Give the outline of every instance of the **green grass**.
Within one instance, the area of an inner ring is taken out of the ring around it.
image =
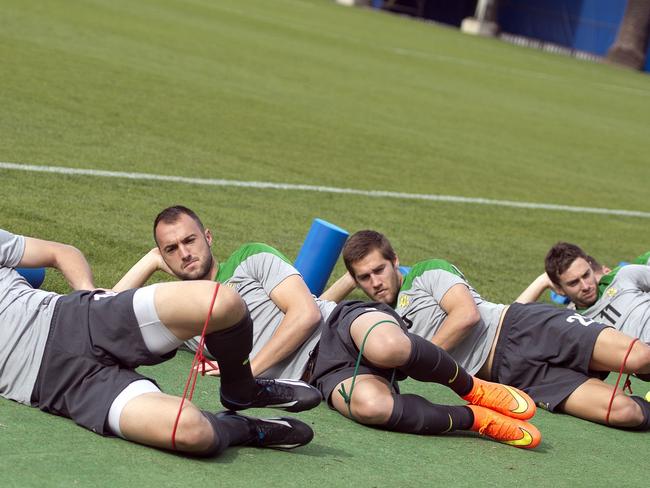
[[[57,1],[3,0],[1,19],[0,161],[199,177],[298,183],[650,211],[647,195],[650,111],[650,79],[643,75],[467,36],[447,28],[369,10],[342,8],[327,0],[259,0]],[[444,257],[458,265],[486,299],[509,302],[540,272],[545,251],[559,238],[578,242],[605,263],[615,264],[648,250],[650,232],[647,219],[316,193],[227,188],[0,170],[0,228],[75,244],[90,258],[98,285],[109,287],[152,245],[151,222],[161,207],[180,202],[194,208],[217,235],[216,255],[222,259],[244,241],[265,241],[295,258],[313,217],[322,217],[347,229],[376,228],[391,237],[405,265],[430,257]],[[0,401],[0,467],[4,486],[51,486],[188,485],[196,482],[236,486],[285,485],[379,486],[427,484],[476,485],[524,484],[532,486],[639,484],[649,455],[648,435],[619,431],[543,411],[534,419],[545,438],[537,452],[524,452],[470,436],[420,437],[394,434],[356,426],[323,407],[299,416],[312,423],[317,435],[312,444],[291,454],[235,448],[216,460],[196,461],[92,434],[71,423],[7,401]],[[168,392],[180,394],[190,360],[186,353],[171,362],[148,370]],[[443,403],[457,401],[446,390],[406,381],[404,389]],[[195,398],[202,407],[218,409],[216,380],[204,379]],[[65,293],[67,286],[58,274],[49,271],[44,287]]]

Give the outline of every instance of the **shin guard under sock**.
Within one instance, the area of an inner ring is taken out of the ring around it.
[[[256,384],[250,368],[249,356],[252,346],[253,324],[247,309],[245,315],[241,321],[226,329],[210,333],[205,336],[205,344],[208,350],[214,357],[219,365],[221,380],[221,393],[225,398],[244,403],[249,401],[257,390]]]
[[[462,368],[456,362],[446,351],[419,336],[408,333],[407,335],[411,343],[411,353],[405,365],[398,367],[399,370],[416,380],[427,382],[435,382],[449,387],[461,397],[469,393],[473,385],[473,378]]]
[[[440,434],[456,430],[469,430],[474,422],[474,416],[470,409],[464,406],[451,406],[434,404],[420,396],[411,394],[393,394],[394,404],[392,413],[388,421],[383,427],[389,430],[399,432],[426,435]]]
[[[630,396],[629,398],[631,399],[640,406],[643,416],[643,421],[640,425],[630,428],[630,430],[646,431],[650,430],[650,403],[644,399],[638,396]]]

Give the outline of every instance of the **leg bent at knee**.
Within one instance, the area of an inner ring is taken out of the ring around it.
[[[393,400],[391,387],[385,379],[374,375],[358,375],[355,381],[354,388],[352,388],[352,377],[341,383],[331,394],[330,400],[332,405],[339,413],[360,423],[370,425],[386,424],[393,410]],[[351,395],[347,398],[340,392],[343,388]],[[347,400],[351,401],[349,406]]]
[[[354,419],[360,423],[371,425],[385,424],[389,419],[393,410],[393,402],[392,397],[384,395],[372,395],[356,394],[356,391],[352,401],[351,408]]]
[[[379,367],[386,369],[400,366],[408,360],[411,350],[410,342],[404,332],[397,323],[395,318],[382,312],[368,312],[355,319],[350,328],[350,334],[356,346],[367,360]]]
[[[640,427],[647,422],[647,412],[649,408],[645,406],[645,411],[641,402],[648,403],[639,397],[630,397],[620,392],[614,399],[609,417],[609,425],[622,428],[636,428]]]

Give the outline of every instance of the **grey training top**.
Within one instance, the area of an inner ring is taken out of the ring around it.
[[[610,284],[605,288],[597,302],[586,310],[578,310],[585,316],[611,326],[633,337],[638,338],[645,342],[650,343],[650,266],[638,265],[626,265],[619,270]]]
[[[25,279],[14,270],[21,260],[25,249],[25,238],[0,229],[0,395],[5,398],[29,405],[32,391],[38,374],[58,294],[32,288]]]
[[[250,243],[244,245],[234,252],[225,262],[220,264],[216,280],[235,289],[247,305],[254,325],[251,359],[267,344],[284,318],[284,314],[271,299],[270,294],[287,277],[300,274],[279,251],[267,245],[259,243]],[[310,354],[320,339],[323,322],[329,315],[336,304],[332,302],[316,299],[323,318],[311,335],[295,352],[260,375],[266,378],[283,378],[298,379],[302,376]],[[194,351],[198,346],[197,337],[185,343]]]
[[[405,319],[410,332],[429,340],[437,333],[447,316],[440,303],[449,289],[460,283],[468,288],[478,308],[481,318],[459,345],[448,351],[456,361],[472,375],[476,374],[486,361],[495,337],[501,314],[506,306],[486,301],[469,285],[460,271],[447,261],[435,259],[420,262],[413,266],[405,277],[397,299],[396,312]]]

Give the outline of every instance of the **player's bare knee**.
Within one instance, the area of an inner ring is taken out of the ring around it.
[[[207,449],[212,443],[215,434],[209,423],[198,408],[190,404],[189,406],[185,406],[181,415],[176,433],[175,441],[177,449],[183,451],[202,451]]]
[[[352,405],[352,411],[356,420],[360,423],[374,425],[387,423],[392,411],[392,404],[382,395],[359,395],[353,398]]]
[[[379,345],[373,344],[377,347],[368,347],[368,354],[364,355],[371,361],[382,368],[393,368],[401,366],[407,362],[411,352],[411,345],[406,335],[402,334],[385,334],[381,336]]]
[[[632,400],[624,394],[620,394],[615,397],[610,413],[609,422],[611,425],[623,427],[630,427],[638,425],[645,419],[639,406]]]
[[[222,325],[216,329],[224,328],[224,321],[229,326],[239,323],[248,313],[246,305],[239,295],[232,289],[222,286],[218,293],[217,302],[211,312],[211,325]]]

